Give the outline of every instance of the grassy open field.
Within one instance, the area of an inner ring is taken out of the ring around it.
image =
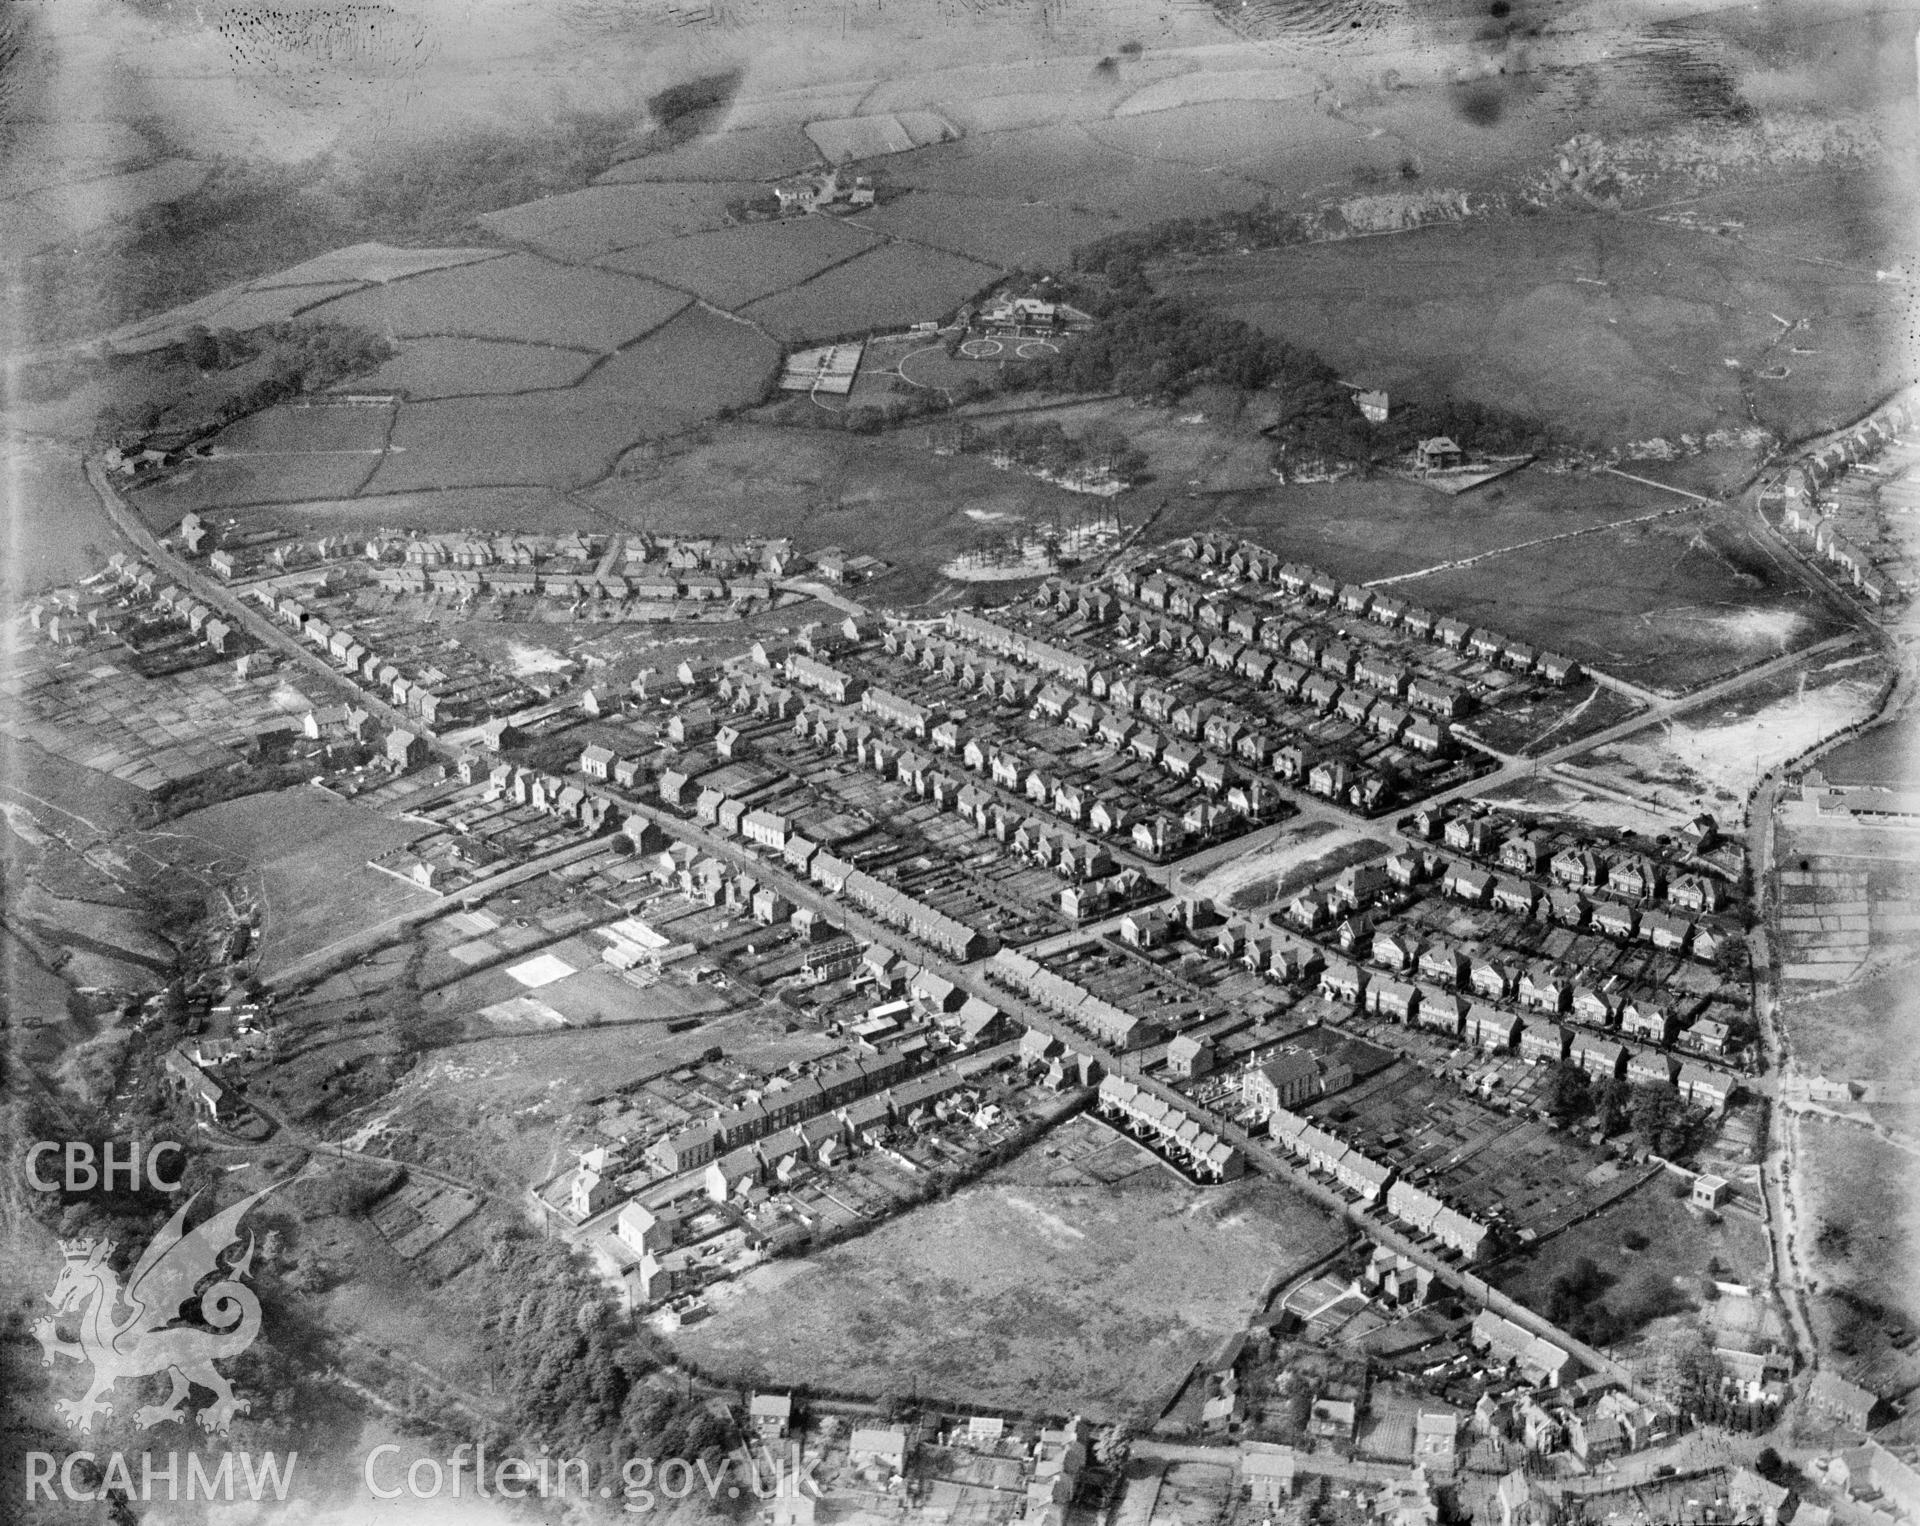
[[[1351,380],[1395,392],[1458,395],[1545,418],[1574,438],[1607,444],[1745,429],[1754,421],[1794,438],[1856,416],[1898,382],[1904,363],[1889,342],[1904,309],[1902,289],[1875,281],[1873,260],[1841,270],[1828,263],[1831,239],[1799,217],[1776,227],[1774,199],[1761,190],[1754,239],[1649,216],[1610,218],[1586,211],[1485,219],[1383,238],[1310,245],[1214,260],[1165,273],[1162,284],[1321,352]],[[1737,221],[1750,214],[1731,190],[1712,201],[1719,216]],[[1757,377],[1783,363],[1790,373],[1780,381]],[[1892,263],[1891,245],[1880,245],[1879,262]],[[1798,327],[1786,339],[1775,315]]]
[[[1059,269],[1069,262],[1073,249],[1112,231],[1112,220],[1092,213],[1063,207],[1027,204],[1013,196],[955,195],[933,190],[916,190],[860,215],[855,224],[1007,268]]]
[[[1911,958],[1894,958],[1873,970],[1837,985],[1787,984],[1779,1005],[1780,1019],[1799,1068],[1835,1080],[1866,1080],[1899,1096],[1920,1079],[1920,1056],[1913,1053],[1908,1039],[1916,1019],[1915,974]]]
[[[1231,168],[1218,173],[1200,173],[1192,159],[1183,152],[1170,120],[1158,123],[1163,151],[1141,157],[1130,147],[1098,142],[1082,124],[1047,125],[993,132],[894,156],[885,161],[893,183],[959,196],[979,196],[1039,203],[1111,220],[1113,230],[1257,203],[1268,188]]]
[[[715,427],[654,457],[635,453],[623,461],[620,472],[584,496],[625,524],[665,534],[763,534],[792,536],[807,546],[838,544],[851,552],[873,554],[903,569],[873,587],[875,601],[911,603],[952,587],[932,571],[975,543],[983,525],[999,527],[1008,516],[1044,524],[1054,513],[1086,510],[1085,499],[1021,474],[997,471],[978,457],[939,457],[901,433],[871,437],[736,422]],[[1125,523],[1135,523],[1145,509],[1122,496],[1115,507]]]
[[[1274,70],[1276,85],[1292,99],[1199,99],[1161,106],[1158,101],[1206,92],[1209,82],[1204,78],[1162,81],[1127,103],[1144,107],[1086,127],[1088,139],[1146,165],[1187,167],[1213,177],[1229,171],[1261,188],[1288,191],[1352,183],[1357,174],[1390,172],[1405,151],[1399,143],[1372,136],[1366,128],[1331,114],[1316,98],[1315,82],[1299,73]],[[1219,82],[1229,91],[1240,86]]]
[[[593,527],[598,517],[554,488],[470,488],[427,490],[349,499],[313,500],[291,507],[253,509],[243,516],[248,520],[294,529],[309,525],[335,532],[389,524],[403,524],[426,531],[473,528],[496,531],[518,529],[533,523],[556,532]]]
[[[761,188],[747,181],[704,180],[674,183],[599,185],[488,214],[476,220],[499,238],[569,261],[584,261],[627,246],[657,242],[726,225],[728,203],[753,195]]]
[[[1891,721],[1839,744],[1821,755],[1817,766],[1830,781],[1840,784],[1896,784],[1913,779],[1920,756],[1916,754],[1911,709]]]
[[[423,339],[400,341],[399,353],[371,373],[355,379],[347,388],[356,391],[389,390],[418,399],[524,392],[573,385],[594,361],[581,351],[529,344],[466,338]]]
[[[822,1381],[873,1392],[897,1387],[902,1373],[917,1373],[921,1390],[944,1398],[1025,1408],[1043,1391],[1051,1404],[1099,1420],[1118,1419],[1165,1395],[1170,1382],[1252,1314],[1271,1277],[1339,1244],[1339,1234],[1320,1212],[1272,1182],[1254,1180],[1202,1192],[1150,1170],[1114,1186],[1054,1186],[1044,1146],[945,1201],[918,1209],[862,1238],[801,1262],[775,1262],[748,1274],[709,1319],[677,1336],[677,1344],[706,1368],[755,1372],[768,1384]]]
[[[547,343],[591,351],[612,351],[662,324],[688,302],[685,296],[633,276],[559,264],[532,256],[516,254],[476,264],[429,272],[340,298],[311,310],[314,318],[351,324],[399,339],[411,336],[461,336]]]
[[[601,478],[627,448],[647,431],[652,418],[604,389],[591,393],[578,387],[563,391],[402,403],[393,432],[393,451],[384,458],[367,486],[373,494],[393,494],[454,487],[510,484],[575,486]]]
[[[1802,1249],[1821,1288],[1810,1309],[1823,1347],[1836,1351],[1843,1372],[1885,1393],[1902,1390],[1914,1382],[1913,1357],[1902,1358],[1885,1344],[1888,1331],[1920,1322],[1920,1292],[1912,1273],[1920,1224],[1920,1208],[1911,1189],[1915,1163],[1913,1155],[1858,1125],[1801,1117],[1790,1121],[1798,1140],[1796,1181]],[[1851,1301],[1848,1295],[1865,1300],[1868,1310]],[[1886,1312],[1878,1318],[1867,1313],[1875,1307]]]
[[[249,282],[250,289],[263,290],[291,286],[311,286],[335,282],[386,283],[438,269],[455,267],[501,257],[503,251],[491,248],[428,248],[396,247],[375,241],[352,245],[326,253]]]
[[[396,820],[311,788],[242,797],[179,817],[171,830],[243,860],[258,871],[265,908],[259,932],[259,973],[264,977],[300,958],[426,899],[428,894],[367,866],[369,861],[411,841],[427,829],[424,825]]]
[[[653,240],[606,256],[598,262],[607,268],[652,277],[668,285],[689,290],[723,308],[733,309],[809,280],[830,267],[872,249],[875,241],[844,220],[825,216],[803,216],[694,233],[681,238]]]
[[[204,512],[224,505],[351,496],[368,478],[384,449],[391,412],[387,408],[348,406],[299,406],[284,403],[244,418],[212,438],[212,459],[192,461],[131,495],[151,524],[169,526],[188,510]]]
[[[1671,509],[1679,501],[1648,487],[1608,475],[1551,471],[1536,465],[1472,492],[1452,497],[1413,482],[1390,476],[1281,487],[1274,482],[1256,492],[1215,494],[1173,500],[1162,520],[1169,536],[1213,530],[1244,534],[1285,554],[1351,580],[1393,579],[1462,559]],[[1393,585],[1394,595],[1438,608],[1443,604],[1430,576]],[[1543,558],[1564,557],[1577,542],[1544,548]],[[1186,431],[1199,443],[1206,432],[1197,428]],[[1177,486],[1168,471],[1163,485]]]
[[[1505,1262],[1491,1275],[1495,1285],[1530,1307],[1545,1312],[1553,1282],[1583,1258],[1591,1259],[1613,1282],[1601,1299],[1615,1316],[1631,1326],[1700,1302],[1703,1284],[1716,1276],[1757,1285],[1766,1282],[1767,1256],[1764,1230],[1754,1217],[1732,1211],[1722,1213],[1717,1224],[1709,1224],[1673,1194],[1678,1179],[1658,1175],[1597,1214],[1546,1241],[1537,1248]]]
[[[1807,591],[1745,524],[1724,514],[1689,511],[1654,522],[1605,530],[1560,544],[1539,545],[1399,585],[1394,591],[1467,620],[1575,657],[1628,680],[1664,690],[1685,690],[1731,670],[1840,634],[1844,627],[1826,604]]]
[[[577,387],[561,391],[402,404],[393,434],[394,450],[381,463],[367,490],[384,494],[444,487],[510,484],[580,486],[602,479],[626,449],[643,439],[683,430],[722,409],[750,403],[760,395],[777,357],[777,347],[750,328],[703,309],[690,308],[654,334],[609,360]]]
[[[891,243],[827,270],[813,279],[746,306],[742,315],[789,340],[826,338],[942,317],[994,282],[997,273],[991,266],[938,251]]]

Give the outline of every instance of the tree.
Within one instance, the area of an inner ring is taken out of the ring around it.
[[[1667,1083],[1647,1082],[1633,1088],[1629,1111],[1635,1136],[1643,1147],[1668,1158],[1683,1156],[1690,1150],[1693,1130],[1686,1105],[1675,1088]]]
[[[188,363],[199,371],[211,371],[219,368],[221,360],[221,344],[204,324],[196,324],[190,328],[182,345],[183,354]]]
[[[1548,1104],[1551,1115],[1564,1122],[1577,1118],[1592,1110],[1593,1098],[1588,1078],[1581,1068],[1563,1060],[1557,1068]]]

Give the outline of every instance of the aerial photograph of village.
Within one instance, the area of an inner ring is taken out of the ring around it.
[[[694,1526],[1920,1526],[1920,613],[1920,0],[0,0],[0,1117],[0,1522],[174,1526],[581,1526],[642,1518]]]

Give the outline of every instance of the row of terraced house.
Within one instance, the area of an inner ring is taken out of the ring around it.
[[[301,601],[265,585],[255,592],[261,603],[282,624],[324,653],[361,687],[384,693],[393,707],[417,715],[424,727],[440,728],[520,706],[525,696],[519,686],[475,663],[457,675],[433,667],[411,674],[361,640],[347,624],[336,624],[308,609]]]
[[[1245,1173],[1245,1159],[1240,1150],[1185,1111],[1124,1077],[1109,1074],[1100,1080],[1095,1100],[1098,1112],[1125,1127],[1198,1181],[1216,1183],[1235,1179]]]
[[[1450,721],[1472,708],[1468,690],[1448,680],[1419,673],[1353,643],[1325,638],[1310,627],[1293,628],[1249,614],[1226,617],[1235,628],[1259,632],[1263,645],[1150,619],[1123,609],[1113,628],[1117,635],[1184,655],[1324,716],[1338,714],[1378,742],[1438,760],[1455,750]],[[1183,685],[1122,676],[1094,666],[1085,685],[1093,700],[1078,700],[1062,687],[1043,687],[1036,698],[1041,711],[1182,778],[1211,779],[1228,788],[1241,765],[1363,812],[1376,810],[1390,799],[1390,783],[1382,775],[1312,743],[1287,739],[1259,715],[1193,695]],[[1195,743],[1204,742],[1215,754],[1202,753]]]
[[[1874,605],[1893,603],[1903,595],[1899,586],[1875,566],[1871,556],[1823,516],[1820,505],[1823,493],[1852,467],[1870,461],[1907,430],[1920,423],[1920,389],[1910,388],[1840,437],[1811,452],[1787,470],[1777,487],[1786,527],[1806,541],[1813,554],[1834,566]]]
[[[1382,1207],[1420,1237],[1429,1237],[1469,1262],[1485,1259],[1495,1249],[1493,1230],[1412,1183],[1399,1181],[1396,1166],[1375,1159],[1304,1116],[1285,1107],[1275,1107],[1267,1116],[1267,1130],[1277,1146],[1312,1170],[1332,1179],[1348,1197],[1366,1208]]]
[[[1584,675],[1576,661],[1457,619],[1437,616],[1428,610],[1300,563],[1286,562],[1264,548],[1218,536],[1202,536],[1179,543],[1177,549],[1201,565],[1218,567],[1249,582],[1270,584],[1295,597],[1304,598],[1457,652],[1464,651],[1517,672],[1536,674],[1553,685],[1571,684]],[[1249,641],[1268,639],[1259,615],[1238,606],[1228,595],[1163,574],[1147,574],[1131,569],[1120,586],[1141,603],[1191,617],[1204,628],[1228,630]],[[1157,576],[1161,586],[1148,587]]]
[[[999,789],[1019,795],[1071,825],[1130,842],[1145,855],[1164,857],[1193,839],[1219,834],[1231,818],[1266,820],[1280,808],[1278,798],[1254,781],[1231,780],[1216,761],[1193,771],[1199,783],[1224,793],[1220,801],[1198,801],[1179,818],[1148,814],[1113,791],[1074,779],[1056,767],[1028,761],[1013,745],[975,736],[959,720],[935,718],[930,709],[823,661],[791,653],[784,665],[788,678],[843,706],[858,700],[861,714],[989,778]],[[937,757],[903,745],[854,718],[808,705],[795,718],[794,733],[899,779],[921,797],[959,813],[981,833],[1015,845],[1038,861],[1056,865],[1076,880],[1106,876],[1112,867],[1093,867],[1105,851],[1064,834],[1057,840],[986,789],[965,783],[937,767]],[[888,651],[910,655],[924,648],[908,633],[888,632]],[[1045,686],[1028,674],[1023,697],[1040,692]]]

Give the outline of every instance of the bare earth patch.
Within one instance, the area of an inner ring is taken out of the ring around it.
[[[1272,1277],[1334,1247],[1338,1234],[1321,1214],[1277,1185],[1257,1180],[1202,1193],[1152,1169],[1115,1186],[1050,1186],[1044,1149],[942,1201],[802,1263],[771,1262],[732,1286],[733,1297],[677,1342],[705,1368],[755,1373],[769,1383],[823,1381],[857,1391],[881,1392],[917,1372],[922,1391],[960,1400],[1024,1408],[1044,1392],[1050,1406],[1115,1419],[1159,1400],[1212,1345],[1248,1319]]]

